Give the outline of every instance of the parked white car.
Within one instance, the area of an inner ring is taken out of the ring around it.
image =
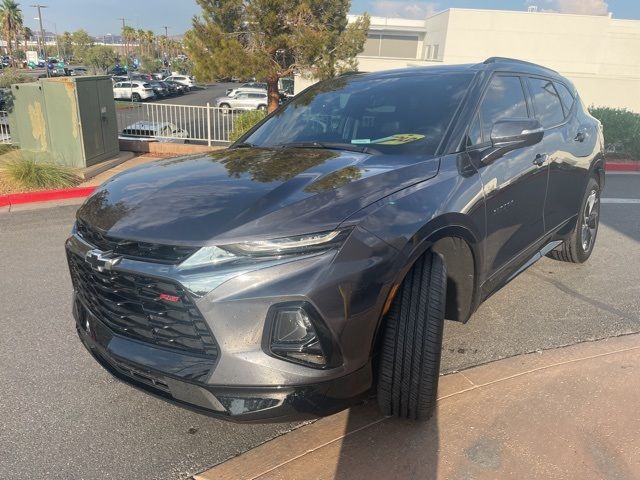
[[[226,90],[226,96],[234,97],[238,92],[243,91],[249,91],[255,93],[260,93],[267,92],[267,83],[251,82],[247,82],[235,88],[231,88]]]
[[[155,141],[169,143],[185,143],[189,137],[189,132],[176,126],[175,124],[167,122],[160,122],[140,121],[125,127],[118,138],[129,140]]]
[[[216,106],[221,108],[221,113],[226,114],[234,110],[266,110],[268,103],[267,93],[265,92],[260,93],[256,92],[239,92],[233,97],[228,96],[218,97],[215,101]]]
[[[267,90],[262,88],[256,87],[239,87],[239,88],[227,90],[227,96],[233,98],[238,94],[241,93],[250,93],[267,94]]]
[[[195,88],[197,85],[194,78],[192,76],[180,75],[173,75],[166,78],[165,77],[165,81],[173,81],[184,85],[191,89]]]
[[[138,81],[126,81],[114,84],[113,89],[115,99],[122,99],[131,100],[135,102],[155,98],[155,94],[153,89],[149,83]]]

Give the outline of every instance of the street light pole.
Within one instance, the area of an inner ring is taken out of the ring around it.
[[[37,8],[40,31],[40,35],[42,43],[42,58],[46,60],[46,40],[44,34],[41,9],[48,7],[45,5],[35,4],[30,7]],[[47,67],[47,77],[49,77],[49,70]]]

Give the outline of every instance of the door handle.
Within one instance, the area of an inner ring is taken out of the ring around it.
[[[534,160],[533,159],[533,164],[540,167],[541,166],[548,160],[548,155],[546,154],[537,154]]]

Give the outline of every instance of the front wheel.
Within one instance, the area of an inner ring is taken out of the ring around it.
[[[548,254],[549,257],[557,260],[574,263],[583,263],[587,261],[592,254],[596,239],[599,225],[600,209],[600,187],[598,182],[592,177],[589,181],[577,220],[575,226],[568,239],[564,241],[562,245]]]
[[[435,407],[440,365],[446,294],[446,268],[442,259],[439,255],[429,252],[411,268],[394,298],[391,308],[384,321],[384,325],[377,392],[378,404],[384,414],[417,420],[426,420],[431,417]]]
[[[259,105],[257,108],[257,110],[262,111],[266,111],[267,107],[266,105]]]

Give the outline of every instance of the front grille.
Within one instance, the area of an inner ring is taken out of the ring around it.
[[[203,318],[185,290],[179,285],[170,281],[134,274],[106,270],[102,272],[94,269],[80,257],[67,251],[68,260],[73,284],[80,301],[110,329],[117,334],[156,345],[193,354],[217,357],[218,351],[215,341]]]
[[[77,220],[77,233],[90,244],[103,251],[109,251],[125,257],[144,260],[152,260],[167,263],[176,264],[181,262],[197,251],[198,247],[190,247],[167,245],[119,239],[105,235],[95,228],[89,225],[85,221]]]

